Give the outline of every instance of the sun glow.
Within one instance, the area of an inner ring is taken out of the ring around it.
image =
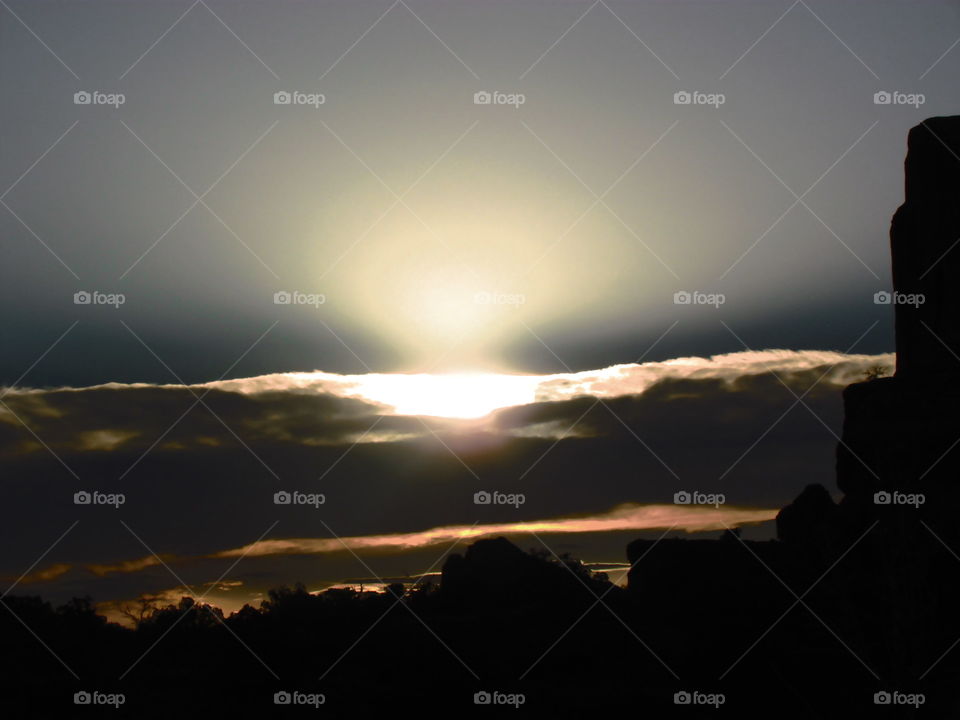
[[[530,403],[535,400],[537,387],[543,380],[542,376],[484,373],[463,373],[459,374],[374,374],[357,376],[353,394],[391,406],[397,414],[430,416],[466,419],[483,417],[496,409]]]

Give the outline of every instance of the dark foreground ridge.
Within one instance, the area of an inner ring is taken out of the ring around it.
[[[106,622],[84,598],[55,609],[37,597],[5,597],[0,622],[4,647],[0,704],[4,717],[134,717],[138,718],[266,716],[362,717],[394,711],[482,716],[588,717],[615,709],[637,717],[840,718],[881,717],[959,717],[960,635],[960,525],[956,521],[960,481],[960,304],[960,256],[949,252],[960,233],[960,117],[931,119],[910,131],[905,199],[891,226],[895,292],[923,296],[924,304],[895,303],[898,366],[896,376],[851,385],[844,393],[845,422],[837,456],[837,484],[844,498],[836,504],[822,485],[811,485],[777,516],[777,540],[753,543],[730,531],[717,540],[637,540],[626,548],[631,567],[627,588],[616,587],[574,559],[523,551],[504,538],[479,541],[446,561],[439,586],[426,582],[411,590],[395,584],[385,594],[338,589],[311,596],[302,586],[272,590],[263,605],[224,618],[220,610],[185,598],[176,606],[146,608],[134,631]],[[123,694],[120,706],[74,704],[74,693]],[[84,672],[82,686],[53,655]]]

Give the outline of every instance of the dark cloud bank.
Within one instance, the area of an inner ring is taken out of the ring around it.
[[[54,599],[88,593],[103,601],[179,586],[213,582],[234,560],[210,557],[263,539],[358,537],[423,532],[440,526],[478,526],[604,515],[622,504],[671,505],[678,490],[724,494],[728,508],[776,509],[787,503],[809,482],[822,482],[831,488],[835,449],[842,418],[840,390],[872,366],[890,367],[893,357],[769,351],[631,366],[543,380],[536,393],[542,401],[501,410],[475,421],[403,416],[374,401],[345,396],[342,387],[271,376],[197,386],[108,385],[79,389],[9,389],[0,408],[0,439],[6,499],[0,524],[8,551],[2,573],[15,580],[53,540],[79,520],[67,537],[22,582]],[[434,544],[422,548],[372,547],[363,552],[368,569],[348,552],[251,554],[230,575],[243,583],[226,605],[255,599],[268,587],[298,580],[319,588],[345,578],[409,575],[429,569],[446,547]],[[588,561],[622,561],[624,545],[644,528],[664,527],[665,519],[628,530],[542,535],[557,552],[569,551]],[[281,490],[324,494],[320,507],[274,505],[274,493]],[[522,506],[475,505],[473,494],[481,490],[524,494]],[[79,490],[124,494],[121,507],[73,504]],[[700,531],[704,526],[677,515],[677,530]],[[153,558],[153,552],[170,562],[177,578]],[[770,536],[769,522],[747,532]],[[517,539],[524,547],[537,544],[530,535]]]

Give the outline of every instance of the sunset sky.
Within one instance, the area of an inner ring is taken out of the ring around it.
[[[108,602],[192,584],[229,608],[256,601],[267,588],[303,579],[311,589],[356,579],[409,578],[432,569],[455,540],[502,532],[598,563],[622,563],[626,543],[643,533],[711,531],[745,523],[756,537],[772,536],[771,517],[810,481],[833,487],[833,455],[842,418],[840,391],[874,366],[893,367],[893,314],[873,296],[890,288],[888,221],[901,200],[906,131],[926,117],[957,112],[960,8],[952,2],[823,2],[424,1],[343,2],[6,2],[0,8],[0,268],[0,452],[7,501],[0,510],[4,579],[55,599],[87,594]],[[721,508],[675,505],[678,490],[724,494]],[[119,508],[76,505],[75,492],[123,493]],[[324,494],[320,507],[274,504],[279,491]],[[475,504],[475,492],[523,493],[521,506]]]

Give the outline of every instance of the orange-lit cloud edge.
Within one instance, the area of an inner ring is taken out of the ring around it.
[[[115,574],[133,573],[163,564],[169,565],[199,560],[231,558],[323,554],[341,552],[393,552],[423,548],[499,535],[534,533],[540,535],[650,530],[677,530],[690,533],[717,530],[761,523],[771,520],[777,515],[777,509],[718,506],[647,504],[621,504],[606,513],[585,516],[502,523],[442,526],[416,532],[324,538],[299,538],[269,539],[204,555],[184,556],[169,554],[152,555],[111,564],[87,564],[82,567],[99,577]],[[23,577],[19,583],[24,584],[54,580],[74,568],[71,564],[59,563]]]

